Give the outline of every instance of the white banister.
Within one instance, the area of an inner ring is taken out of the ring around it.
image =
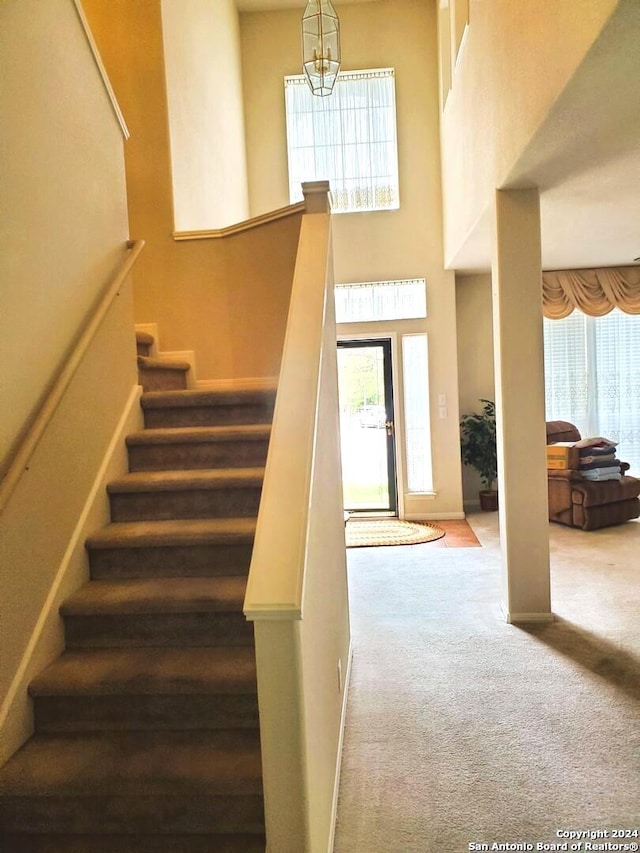
[[[328,183],[304,188],[308,213],[302,220],[272,431],[244,607],[247,618],[254,622],[260,719],[267,850],[276,853],[326,853],[332,848],[350,648],[339,436],[335,322]]]
[[[308,520],[309,490],[312,464],[324,315],[327,248],[330,230],[330,216],[304,216],[302,223],[275,411],[253,553],[252,566],[247,585],[244,610],[248,619],[300,618],[302,611],[302,591]]]

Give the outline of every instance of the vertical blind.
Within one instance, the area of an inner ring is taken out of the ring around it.
[[[305,78],[301,76],[285,76],[285,98],[290,202],[294,203],[302,199],[301,185],[303,181],[330,180],[333,212],[351,212],[399,208],[394,68],[340,73],[331,96],[322,98],[312,95]]]
[[[560,419],[575,423],[583,436],[603,436],[618,442],[617,454],[620,459],[630,463],[632,473],[640,476],[640,316],[623,313],[617,309],[604,316],[592,317],[577,311],[560,320],[544,319],[545,384],[546,420]]]
[[[426,307],[426,279],[403,280],[339,284],[335,286],[336,323],[379,321],[388,320],[423,318],[427,316]]]

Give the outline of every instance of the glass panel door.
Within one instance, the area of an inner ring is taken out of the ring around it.
[[[391,340],[381,340],[338,341],[338,371],[343,482],[345,509],[354,512],[367,512],[397,514],[397,500],[391,358]]]

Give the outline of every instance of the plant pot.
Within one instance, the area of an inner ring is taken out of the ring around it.
[[[479,493],[481,511],[496,511],[498,508],[498,494],[497,490],[481,490]]]

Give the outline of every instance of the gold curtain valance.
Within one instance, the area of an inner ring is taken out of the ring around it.
[[[569,315],[576,308],[589,316],[604,316],[616,307],[627,314],[640,314],[640,267],[618,267],[612,268],[555,271],[543,273],[543,315],[551,319],[561,319]]]

